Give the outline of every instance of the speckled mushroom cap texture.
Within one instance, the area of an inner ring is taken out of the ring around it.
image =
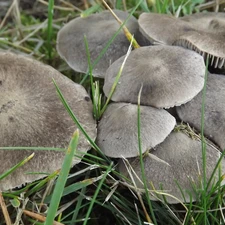
[[[220,68],[224,67],[225,63],[225,44],[224,40],[225,34],[225,18],[224,13],[199,13],[179,18],[176,18],[168,15],[164,15],[152,13],[144,13],[140,15],[138,22],[139,22],[140,30],[143,34],[146,37],[152,42],[157,42],[170,45],[181,46],[192,50],[197,52],[203,56],[205,60],[209,57],[210,66],[214,68]]]
[[[91,61],[93,63],[97,58],[110,40],[113,36],[118,30],[120,26],[118,23],[109,11],[102,11],[104,12],[93,14],[84,18],[79,17],[72,20],[61,29],[58,34],[57,41],[57,50],[59,54],[62,58],[66,60],[70,67],[76,71],[86,73],[88,69],[88,61],[86,47],[85,49],[84,35],[86,36],[89,48]],[[104,78],[105,72],[110,65],[117,59],[126,54],[128,48],[130,43],[127,39],[122,30],[121,30],[112,43],[108,48],[106,52],[94,68],[92,72],[94,76]],[[126,25],[129,30],[138,42],[141,45],[147,43],[146,41],[139,31],[138,23],[135,17],[131,16]],[[123,21],[125,21],[129,15],[129,13],[122,11],[118,10],[114,10],[114,13]]]
[[[52,79],[54,79],[68,103],[80,122],[91,138],[95,139],[96,135],[96,123],[92,116],[92,103],[87,93],[83,87],[75,83],[52,68],[27,57],[17,55],[10,53],[0,53],[0,147],[20,146],[27,147],[48,147],[67,148],[71,137],[73,133],[77,128],[64,107],[58,96],[54,85]],[[25,173],[32,172],[36,172],[51,173],[55,170],[60,168],[66,152],[52,151],[12,150],[0,150],[0,163],[1,161],[0,174],[1,174],[34,152],[35,154],[33,159],[2,180],[0,182],[0,190],[5,190],[16,187],[43,177],[43,175],[31,175]],[[80,135],[78,151],[85,153],[90,147],[90,145],[82,134]],[[81,159],[82,155],[80,152],[79,157],[75,157],[73,164],[78,163]]]
[[[107,108],[103,116],[98,125],[97,143],[104,154],[110,157],[117,158],[126,157],[124,158],[134,157],[139,155],[138,138],[137,114],[138,106],[133,104],[125,103],[111,103]],[[170,134],[174,127],[176,123],[176,119],[166,111],[162,109],[157,109],[152,107],[146,106],[140,106],[141,115],[140,116],[141,123],[141,127],[142,149],[143,153],[161,143]]]
[[[157,146],[154,151],[149,152],[154,156],[148,155],[144,156],[143,160],[144,162],[145,175],[147,180],[147,184],[151,194],[149,195],[152,200],[163,200],[164,196],[168,203],[172,204],[182,202],[188,202],[197,200],[199,196],[196,196],[196,190],[201,189],[202,187],[200,181],[203,177],[203,173],[202,170],[203,166],[201,142],[199,140],[195,140],[189,137],[185,134],[181,132],[172,132],[163,143]],[[209,181],[211,175],[221,155],[220,151],[213,147],[207,144],[206,147],[206,180]],[[137,187],[143,189],[141,170],[139,159],[139,158],[128,159],[133,171],[131,173]],[[119,168],[121,173],[129,178],[129,174],[122,159],[119,163]],[[222,169],[221,174],[225,173],[225,159],[222,159],[221,165]],[[219,179],[218,175],[220,171],[216,170],[213,181],[216,183]],[[156,195],[153,190],[152,184],[157,191],[165,194]],[[175,196],[171,198],[169,195]]]
[[[142,84],[143,86],[141,100],[141,105],[148,105],[159,108],[168,108],[186,103],[196,96],[202,89],[204,84],[205,65],[202,57],[193,51],[187,50],[183,48],[174,46],[149,46],[147,47],[141,47],[132,51],[127,60],[123,69],[121,76],[111,99],[117,102],[137,103],[137,97]],[[103,89],[106,96],[108,96],[125,56],[123,56],[114,62],[109,68],[106,73],[105,81]]]
[[[215,143],[223,150],[225,149],[225,123],[224,125],[225,117],[225,76],[216,74],[208,74],[206,90],[205,96],[204,117],[204,134]],[[188,123],[193,126],[200,131],[201,129],[202,102],[203,93],[201,91],[194,99],[187,103],[177,108],[177,113],[181,120]]]

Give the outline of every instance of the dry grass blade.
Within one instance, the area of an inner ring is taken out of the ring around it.
[[[3,197],[1,191],[0,194],[0,205],[2,209],[3,214],[5,219],[6,225],[12,225],[12,224],[8,211]]]
[[[47,218],[41,215],[27,210],[23,210],[23,213],[32,218],[37,220],[41,222],[45,222],[46,219]],[[55,221],[54,221],[52,225],[65,225],[59,222]]]
[[[129,31],[127,27],[124,24],[123,28],[124,33],[130,43],[131,41],[134,48],[138,48],[140,47],[136,40],[134,39],[132,35]],[[102,1],[103,3],[106,7],[111,13],[115,18],[120,25],[122,25],[123,23],[112,10],[107,3],[103,0]]]

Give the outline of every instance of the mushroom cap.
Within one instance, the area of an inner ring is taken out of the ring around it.
[[[0,134],[0,147],[6,147],[10,146],[17,147],[48,147],[67,148],[73,133],[77,128],[64,107],[57,94],[52,79],[53,78],[56,82],[74,113],[84,128],[91,138],[95,139],[96,135],[96,123],[92,115],[92,103],[85,89],[80,85],[75,83],[51,67],[29,58],[9,53],[0,53]],[[35,156],[27,163],[2,180],[0,182],[0,190],[7,190],[38,179],[45,176],[40,174],[25,174],[28,172],[36,172],[51,173],[60,168],[65,155],[65,151],[48,151],[16,150],[0,150],[0,160],[1,164],[0,173],[1,174],[34,152]],[[91,146],[82,134],[80,134],[78,149],[83,154],[77,154],[81,157]],[[81,159],[75,156],[73,164],[78,163]]]
[[[192,15],[187,15],[183,17],[180,17],[181,20],[191,23],[195,28],[195,29],[199,29],[207,31],[216,32],[220,32],[224,30],[225,26],[225,15],[224,13],[214,12],[199,12],[201,13],[190,14]]]
[[[216,143],[221,149],[225,149],[225,103],[224,99],[225,99],[225,75],[209,74],[207,80],[207,84],[205,98],[204,121],[204,134],[210,139]],[[203,93],[201,91],[193,100],[177,108],[177,112],[180,119],[190,124],[200,131],[201,129],[201,119],[202,97]]]
[[[204,83],[205,66],[203,58],[195,52],[180,47],[164,46],[152,46],[150,47],[141,47],[131,52],[125,64],[118,84],[112,96],[112,100],[118,102],[126,102],[137,103],[137,97],[142,84],[143,86],[141,100],[141,105],[150,105],[159,108],[168,108],[183,104],[189,101],[202,90]],[[123,56],[112,64],[106,72],[105,83],[103,89],[106,96],[108,96],[115,79],[121,66],[125,56]]]
[[[180,19],[173,16],[163,14],[151,13],[142,13],[139,18],[138,20],[139,26],[139,28],[142,34],[149,40],[153,43],[156,42],[164,43],[165,44],[172,45],[175,40],[181,35],[182,35],[186,32],[192,31],[193,29],[188,22],[180,20]]]
[[[137,113],[138,106],[136,105],[124,103],[111,103],[107,108],[102,118],[99,123],[98,128],[97,143],[104,154],[110,157],[118,158],[125,157],[125,158],[134,157],[139,155],[138,138]],[[173,129],[176,123],[176,119],[163,109],[156,109],[152,107],[146,106],[140,106],[141,114],[141,131],[142,149],[143,153],[148,150],[154,147],[163,141],[170,133]]]
[[[106,47],[107,43],[113,36],[118,30],[120,26],[113,16],[111,15],[110,11],[103,11],[103,12],[91,15],[91,16],[84,18],[79,17],[72,20],[67,24],[58,32],[57,41],[57,50],[59,54],[68,64],[72,69],[79,72],[86,73],[88,69],[88,62],[84,39],[84,35],[86,36],[89,47],[91,62],[93,63],[97,58],[102,50]],[[93,76],[104,78],[106,70],[111,64],[113,62],[120,57],[126,54],[128,48],[130,43],[127,39],[122,30],[117,36],[98,63],[93,69]],[[139,31],[138,23],[135,17],[131,16],[126,25],[129,30],[140,44],[145,44],[144,38]],[[114,10],[115,14],[124,22],[129,15],[129,13],[122,11],[118,10]]]
[[[181,46],[195,51],[199,53],[204,56],[209,55],[210,57],[210,64],[215,68],[220,68],[224,67],[225,63],[225,45],[224,41],[225,35],[225,17],[224,13],[200,13],[194,14],[180,18],[176,18],[168,15],[157,14],[153,13],[142,13],[138,21],[141,31],[145,37],[154,42],[158,42],[170,45]]]
[[[153,190],[152,184],[157,191],[171,195],[183,202],[190,202],[190,194],[194,202],[198,197],[196,194],[196,189],[201,189],[200,177],[203,180],[202,150],[200,141],[192,139],[182,132],[172,132],[166,139],[165,141],[156,147],[155,151],[150,152],[159,159],[158,160],[148,155],[143,157],[145,173],[149,190],[152,190],[150,197],[153,200],[157,200],[156,195]],[[209,180],[221,154],[216,148],[206,145],[206,179]],[[139,178],[142,179],[140,163],[138,157],[133,159],[128,159],[131,166]],[[180,202],[174,198],[159,194],[158,197],[163,200],[163,197],[166,197],[167,202],[171,204],[178,203]],[[119,169],[122,174],[128,177],[128,172],[122,160],[119,163]],[[135,175],[132,175],[137,187],[143,189],[143,185]],[[225,163],[225,159],[223,159],[221,164],[222,166],[222,175],[225,171],[224,167]],[[218,170],[215,174],[215,183],[218,179]],[[182,197],[181,189],[185,198]]]

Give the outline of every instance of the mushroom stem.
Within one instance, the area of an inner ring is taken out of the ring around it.
[[[140,46],[137,42],[133,37],[133,36],[125,25],[123,25],[122,29],[123,29],[125,35],[129,42],[131,42],[132,41],[132,44],[134,48],[139,48]],[[122,25],[123,23],[117,16],[110,7],[105,1],[106,0],[102,0],[103,3],[106,7],[111,13],[120,25]],[[133,41],[131,40],[133,39]]]

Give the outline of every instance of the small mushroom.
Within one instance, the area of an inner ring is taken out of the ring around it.
[[[138,106],[133,104],[121,103],[111,103],[107,108],[102,118],[99,123],[98,128],[97,143],[106,156],[117,158],[123,157],[127,158],[134,157],[139,155],[138,141],[138,137],[137,133],[138,129],[137,122],[137,110]],[[142,147],[143,153],[149,149],[154,147],[163,141],[170,133],[173,129],[176,123],[175,118],[163,109],[157,109],[152,107],[146,106],[140,106],[141,112],[141,129]]]
[[[225,79],[224,75],[208,74],[205,98],[204,121],[204,134],[213,141],[223,150],[225,149],[225,123],[224,125],[225,117]],[[203,93],[201,91],[193,100],[177,108],[177,112],[180,119],[190,124],[200,131],[201,130],[202,100]]]
[[[17,55],[10,53],[0,53],[0,147],[48,147],[67,148],[71,137],[73,133],[77,128],[64,107],[57,94],[52,79],[54,79],[61,90],[72,110],[91,138],[95,139],[96,135],[96,123],[92,115],[92,103],[85,89],[80,85],[75,83],[52,68],[27,57]],[[2,180],[0,182],[0,190],[5,190],[20,186],[25,183],[28,183],[43,177],[43,173],[51,173],[60,167],[66,153],[57,151],[8,150],[0,150],[0,155],[1,163],[0,174],[6,171],[22,160],[33,152],[35,153],[33,159]],[[91,146],[81,133],[78,148],[79,152],[78,157],[74,157],[74,164],[80,162],[82,156]],[[40,172],[40,174],[26,174],[29,172]]]
[[[147,155],[143,157],[145,173],[148,188],[151,194],[149,195],[152,200],[156,200],[166,198],[167,202],[171,204],[182,202],[188,202],[197,200],[199,197],[198,189],[202,189],[203,171],[202,173],[203,164],[201,142],[198,140],[194,140],[190,138],[185,134],[181,132],[172,132],[163,143],[157,146],[151,153],[155,156]],[[217,149],[207,144],[206,147],[206,179],[208,183],[211,176],[221,154]],[[129,161],[132,168],[131,173],[137,187],[138,188],[143,189],[142,176],[139,158],[129,159]],[[127,177],[129,177],[129,173],[122,160],[119,161],[119,168],[120,172]],[[220,170],[218,168],[212,181],[216,183],[219,179],[218,175]],[[225,171],[225,159],[223,159],[221,164],[222,166],[222,175]],[[165,194],[156,194],[154,190],[155,190]],[[175,198],[168,196],[170,195],[174,196]],[[210,186],[212,186],[211,182]]]
[[[194,52],[180,47],[164,46],[152,46],[148,47],[143,47],[133,50],[130,54],[125,64],[118,84],[113,94],[112,99],[113,101],[120,102],[137,103],[137,98],[141,85],[143,84],[141,103],[143,105],[148,105],[160,108],[168,108],[186,103],[196,96],[202,89],[204,84],[205,65],[202,57]],[[106,73],[105,81],[103,89],[106,96],[108,96],[115,79],[121,66],[125,56],[123,56],[114,62],[109,68]]]
[[[86,48],[85,49],[84,35],[86,36],[89,46],[90,56],[92,64],[96,60],[100,53],[106,46],[109,41],[118,30],[120,26],[113,16],[111,15],[110,11],[103,11],[103,12],[91,15],[91,16],[84,18],[79,17],[74,19],[67,24],[59,31],[57,39],[57,50],[59,54],[68,64],[74,70],[82,73],[86,73],[88,69],[88,64]],[[104,78],[105,72],[110,65],[117,59],[126,54],[128,48],[130,44],[123,32],[121,31],[117,36],[113,42],[109,47],[106,52],[97,64],[93,69],[93,76]],[[126,25],[129,30],[141,46],[146,41],[139,31],[138,23],[135,17],[131,16]],[[118,10],[114,10],[115,14],[124,22],[129,15],[129,13]]]

